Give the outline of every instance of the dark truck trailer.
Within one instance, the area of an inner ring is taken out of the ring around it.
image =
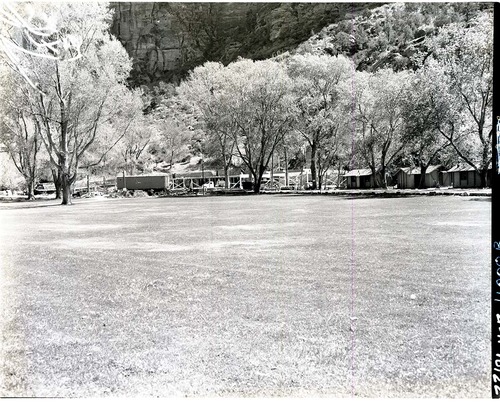
[[[34,187],[34,193],[35,195],[46,194],[52,194],[56,192],[56,188],[54,183],[40,183]]]
[[[149,176],[145,175],[143,176],[125,176],[125,187],[124,184],[124,180],[123,176],[117,176],[117,189],[121,191],[124,187],[128,190],[142,190],[146,191],[151,190],[159,191],[168,189],[169,183],[169,176],[163,175],[151,175]]]

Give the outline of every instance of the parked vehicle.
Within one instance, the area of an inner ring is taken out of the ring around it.
[[[151,190],[155,191],[162,191],[168,189],[170,181],[170,177],[166,175],[140,175],[135,176],[125,176],[125,178],[122,176],[117,176],[117,189],[120,190],[126,189],[129,190],[140,190],[147,191]]]

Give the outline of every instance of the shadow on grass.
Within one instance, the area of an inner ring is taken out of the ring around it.
[[[7,207],[2,208],[1,204],[0,206],[0,210],[4,209],[5,210],[10,209],[8,210],[21,209],[34,209],[52,207],[56,207],[63,206],[63,205],[59,203],[55,204],[45,205],[36,205],[30,204],[32,205],[27,205],[23,203],[24,204],[17,204]],[[70,206],[74,204],[69,205]]]
[[[372,192],[360,194],[358,193],[351,194],[341,193],[336,194],[334,193],[301,193],[279,194],[279,195],[284,197],[295,196],[329,196],[333,198],[345,200],[359,199],[378,198],[409,198],[420,197],[423,195],[409,194],[404,194],[400,193],[396,194],[386,193],[370,193]]]
[[[482,196],[484,197],[474,197],[467,200],[468,201],[483,201],[490,202],[492,201],[490,196],[486,197]]]
[[[58,206],[62,205],[60,199],[41,199],[29,200],[20,198],[22,199],[12,199],[8,200],[4,199],[0,200],[0,210],[5,209],[26,209],[51,207]]]
[[[406,195],[404,194],[392,195],[376,194],[374,195],[364,195],[346,196],[342,196],[343,199],[353,200],[356,199],[367,199],[372,198],[376,199],[385,198],[410,198],[421,197],[418,195]]]
[[[468,201],[487,201],[491,202],[491,195],[487,194],[473,194],[449,193],[437,193],[433,192],[425,193],[408,193],[398,192],[394,193],[390,192],[365,192],[361,193],[295,193],[285,194],[281,193],[282,196],[330,196],[341,199],[346,199],[350,200],[354,199],[383,198],[405,198],[428,197],[471,197]]]

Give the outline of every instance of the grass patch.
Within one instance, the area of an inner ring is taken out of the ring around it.
[[[469,201],[468,197],[447,197],[347,199],[332,197],[264,195],[255,197],[155,198],[76,201],[72,207],[18,208],[11,206],[0,211],[1,291],[1,345],[0,388],[2,396],[39,396],[85,397],[116,396],[284,396],[453,397],[489,397],[489,257],[490,203]]]

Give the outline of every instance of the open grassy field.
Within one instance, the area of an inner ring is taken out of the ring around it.
[[[388,397],[489,397],[490,303],[490,198],[436,197],[350,199],[320,196],[259,195],[255,196],[82,200],[69,207],[56,206],[54,202],[0,206],[1,297],[0,396],[267,396],[297,396],[312,395]]]

